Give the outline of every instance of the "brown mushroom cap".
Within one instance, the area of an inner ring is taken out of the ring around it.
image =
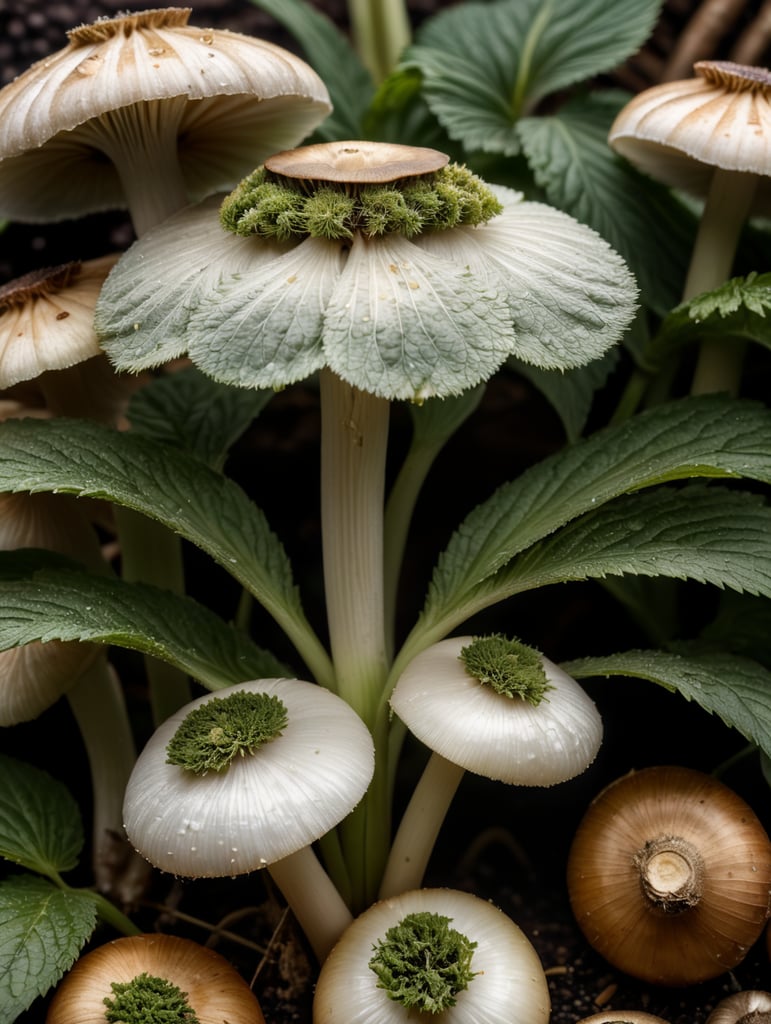
[[[264,161],[267,170],[286,177],[316,181],[348,182],[355,184],[384,184],[404,178],[436,172],[449,163],[449,157],[439,151],[423,147],[356,140],[316,144],[274,154]]]
[[[771,73],[767,69],[720,61],[702,61],[693,66],[697,77],[660,84],[641,92],[620,111],[610,129],[608,140],[612,148],[645,173],[665,184],[699,196],[706,196],[713,173],[717,167],[750,175],[760,175],[753,212],[768,212],[771,207]]]
[[[191,200],[231,187],[271,152],[297,144],[331,111],[327,88],[308,64],[279,46],[235,32],[187,26],[190,8],[168,8],[123,15],[70,30],[68,46],[37,63],[0,91],[0,214],[19,220],[37,221],[60,219],[125,205],[119,176],[99,145],[99,131],[123,133],[133,142],[141,133],[124,114],[139,105],[150,122],[148,135],[160,136],[159,127],[165,121],[177,147],[183,178]],[[97,119],[110,122],[93,129]]]

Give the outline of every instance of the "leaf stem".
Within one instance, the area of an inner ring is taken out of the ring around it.
[[[377,83],[383,81],[396,65],[401,54],[411,40],[411,25],[404,0],[348,0],[348,11],[355,46],[359,55]]]

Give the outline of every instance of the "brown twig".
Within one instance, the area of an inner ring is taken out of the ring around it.
[[[722,39],[732,28],[746,7],[746,0],[704,0],[690,19],[681,34],[666,63],[660,81],[669,81],[692,77],[693,65],[696,61],[710,58],[715,54]]]

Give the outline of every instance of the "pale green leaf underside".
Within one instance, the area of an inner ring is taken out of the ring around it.
[[[344,273],[332,297],[325,316],[324,343],[328,366],[343,379],[361,389],[393,400],[457,394],[492,376],[514,346],[515,336],[503,296],[463,265],[435,257],[396,234],[380,239],[355,238]]]
[[[183,452],[128,433],[110,430],[89,422],[59,418],[51,421],[17,420],[0,424],[0,491],[57,491],[102,498],[155,518],[205,551],[243,584],[287,630],[309,632],[284,548],[269,527],[262,513],[235,483]]]
[[[140,389],[129,404],[128,416],[132,430],[145,436],[196,455],[213,468],[221,469],[231,445],[240,437],[273,396],[273,392],[229,388],[216,382],[193,367],[186,368],[154,379]]]
[[[550,203],[598,231],[626,260],[636,276],[647,304],[663,312],[679,301],[693,239],[694,219],[668,190],[644,177],[614,154],[607,142],[608,131],[617,112],[629,98],[626,94],[612,91],[578,97],[560,108],[555,115],[521,119],[517,127],[518,136],[538,184],[543,188]]]
[[[306,378],[324,365],[325,357],[322,348],[322,328],[325,309],[341,273],[342,263],[341,244],[309,237],[290,251],[240,275],[224,275],[205,295],[201,293],[190,316],[188,355],[201,370],[218,380],[235,386],[255,388],[278,388]],[[264,241],[255,239],[255,246],[262,246]]]
[[[290,32],[303,49],[305,57],[327,86],[334,110],[316,131],[313,137],[325,140],[356,139],[360,137],[362,119],[374,90],[373,82],[347,38],[340,32],[332,21],[310,3],[299,0],[250,0],[253,4],[268,12]]]
[[[488,282],[508,303],[515,333],[511,355],[545,369],[569,369],[597,359],[618,341],[634,316],[638,286],[623,261],[600,235],[561,211],[541,203],[512,200],[511,190],[498,190],[505,206],[502,213],[480,228],[462,228],[420,236],[419,247],[469,268],[475,278]]]
[[[94,900],[88,893],[69,890],[60,890],[42,878],[24,875],[0,882],[0,1004],[4,1021],[11,1022],[41,996],[57,983],[74,962],[96,926],[96,910]]]
[[[492,497],[470,513],[452,537],[435,570],[420,628],[440,632],[441,623],[452,620],[483,581],[491,577],[521,552],[584,513],[624,493],[668,481],[693,477],[746,477],[771,483],[771,412],[759,404],[710,395],[679,400],[642,413],[619,426],[606,429],[546,459],[524,472],[519,478],[499,488]]]
[[[736,729],[746,738],[758,746],[767,756],[771,756],[771,673],[756,662],[740,656],[720,653],[686,657],[668,652],[635,650],[607,656],[585,658],[561,664],[562,668],[573,677],[580,679],[604,676],[624,676],[650,680],[695,702],[708,712],[716,714],[729,726]]]
[[[540,98],[614,68],[640,47],[654,27],[661,5],[660,0],[621,0],[610,7],[602,0],[502,0],[491,3],[463,3],[426,21],[416,35],[416,46],[407,51],[406,61],[417,64],[424,76],[424,92],[430,107],[452,138],[460,139],[469,150],[495,151],[513,156],[519,149],[513,126],[517,118],[532,109]]]
[[[252,238],[240,238],[222,228],[217,217],[222,196],[213,196],[196,206],[186,208],[147,232],[122,256],[105,281],[95,311],[94,324],[101,346],[117,369],[132,372],[152,368],[186,354],[190,338],[190,319],[199,297],[210,293],[222,274],[235,275],[269,265],[287,250],[287,246],[263,239],[257,246]]]
[[[170,663],[212,690],[250,679],[286,675],[288,670],[271,655],[196,601],[153,586],[70,570],[41,569],[25,578],[0,579],[0,651],[39,640],[84,641],[117,645],[144,653]],[[0,553],[0,572],[7,559]]]
[[[79,808],[73,797],[62,783],[39,768],[0,754],[0,856],[29,869],[52,877],[72,869],[77,865],[84,841]]]

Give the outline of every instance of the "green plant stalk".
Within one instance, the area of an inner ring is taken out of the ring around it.
[[[702,214],[684,288],[683,301],[688,301],[697,295],[715,289],[729,279],[741,231],[750,210],[757,184],[757,177],[751,174],[718,169],[714,173]],[[744,353],[744,347],[736,342],[728,342],[718,339],[703,341],[700,347],[691,387],[692,394],[726,391],[734,396],[738,393]]]
[[[96,884],[100,891],[114,893],[121,902],[130,903],[135,900],[149,874],[150,865],[133,851],[124,837],[122,807],[125,788],[136,760],[136,749],[120,682],[108,663],[105,651],[101,651],[67,694],[68,702],[81,733],[89,762],[93,797],[93,867]]]
[[[130,509],[115,506],[115,515],[121,555],[121,576],[128,582],[139,581],[156,585],[179,594],[184,594],[184,577],[180,539],[162,524]],[[174,666],[147,656],[145,662],[154,725],[159,725],[192,699],[190,684],[186,675]]]
[[[99,918],[105,923],[110,925],[117,931],[126,936],[142,935],[142,929],[137,926],[122,912],[113,904],[100,894],[89,891],[88,894],[94,901]],[[84,890],[74,890],[80,892]]]
[[[384,899],[396,896],[403,892],[420,887],[436,840],[450,805],[465,772],[463,768],[454,764],[436,752],[432,752],[405,810],[390,850],[378,897]]]
[[[349,17],[355,47],[362,61],[371,73],[376,84],[382,82],[397,64],[400,55],[411,39],[411,25],[404,0],[348,0]]]
[[[387,798],[386,734],[380,715],[383,689],[388,673],[387,646],[385,636],[383,545],[383,513],[390,402],[354,388],[325,368],[320,375],[321,415],[321,512],[324,582],[330,643],[337,684],[337,693],[356,711],[373,734],[376,750],[375,776],[366,797],[340,829],[343,854],[349,872],[353,905],[363,909],[372,893],[378,869],[366,851],[378,851],[388,844],[390,819]],[[375,854],[382,865],[383,853]]]

